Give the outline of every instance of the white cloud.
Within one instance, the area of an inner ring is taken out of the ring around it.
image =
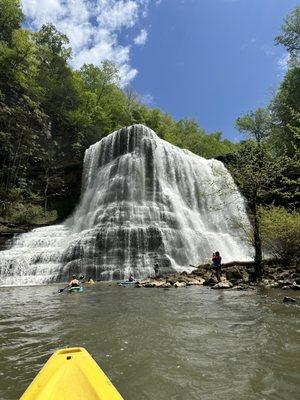
[[[134,43],[137,45],[144,45],[146,43],[148,35],[147,31],[144,29],[142,29],[139,35],[134,38]]]
[[[85,63],[92,63],[98,65],[103,59],[108,59],[116,63],[120,70],[123,85],[129,83],[136,75],[138,71],[130,65],[130,57],[131,43],[120,43],[119,38],[120,31],[124,30],[128,30],[138,25],[143,17],[147,15],[150,0],[22,0],[23,9],[30,27],[35,30],[39,30],[44,23],[52,23],[56,26],[58,30],[64,33],[69,37],[73,52],[73,57],[71,63],[74,68],[79,68]],[[147,38],[147,33],[143,28],[140,34],[133,40],[137,44],[144,44]]]
[[[135,1],[131,0],[125,0],[113,1],[115,0],[105,1],[100,1],[97,8],[98,11],[97,22],[101,25],[105,27],[110,31],[120,30],[124,27],[129,28],[134,26],[138,19],[139,3]]]

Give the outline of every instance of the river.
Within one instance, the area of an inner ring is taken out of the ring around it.
[[[205,287],[195,287],[168,290],[124,287],[99,283],[81,293],[57,293],[58,285],[1,288],[0,307],[1,348],[0,353],[0,400],[18,399],[37,372],[52,353],[59,348],[70,346],[83,346],[90,352],[126,400],[217,400],[257,400],[270,399],[291,400],[299,398],[300,388],[299,305],[282,303],[282,298],[287,293],[277,291],[259,292],[215,291]]]

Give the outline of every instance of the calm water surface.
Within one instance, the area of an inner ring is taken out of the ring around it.
[[[300,352],[299,348],[300,326],[299,322],[300,308],[293,304],[282,304],[282,298],[286,293],[277,291],[255,292],[214,291],[205,287],[196,287],[167,290],[110,286],[106,284],[97,284],[82,293],[57,294],[57,286],[11,288],[1,288],[0,297],[0,400],[18,399],[37,372],[52,353],[59,348],[70,346],[81,346],[86,347],[110,378],[126,400],[192,400],[226,400],[299,399],[300,387]]]

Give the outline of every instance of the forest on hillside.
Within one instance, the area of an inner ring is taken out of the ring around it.
[[[157,108],[152,108],[142,103],[131,87],[121,87],[118,67],[108,60],[104,61],[99,65],[85,64],[78,70],[72,69],[69,64],[72,53],[67,36],[60,32],[51,24],[44,25],[37,33],[24,27],[25,20],[19,0],[0,0],[0,224],[15,223],[47,223],[63,219],[71,212],[79,197],[81,186],[81,171],[84,152],[89,146],[119,128],[137,123],[142,123],[153,129],[160,137],[175,145],[207,158],[216,157],[225,162],[246,198],[254,229],[252,238],[256,251],[256,258],[259,264],[262,256],[261,238],[266,231],[270,245],[285,240],[293,245],[285,247],[282,258],[299,257],[299,249],[291,237],[299,240],[299,193],[300,95],[300,6],[287,16],[279,34],[274,41],[274,45],[283,46],[290,55],[286,73],[274,97],[266,108],[251,111],[237,119],[236,125],[243,135],[240,143],[236,144],[222,137],[221,132],[207,133],[196,121],[185,119],[178,121]],[[269,237],[270,231],[279,233],[283,226],[288,227],[289,237]]]

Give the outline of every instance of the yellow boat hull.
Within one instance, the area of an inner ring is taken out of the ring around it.
[[[87,351],[83,348],[70,348],[56,351],[50,358],[32,382],[23,395],[19,400],[123,400],[120,394]]]

